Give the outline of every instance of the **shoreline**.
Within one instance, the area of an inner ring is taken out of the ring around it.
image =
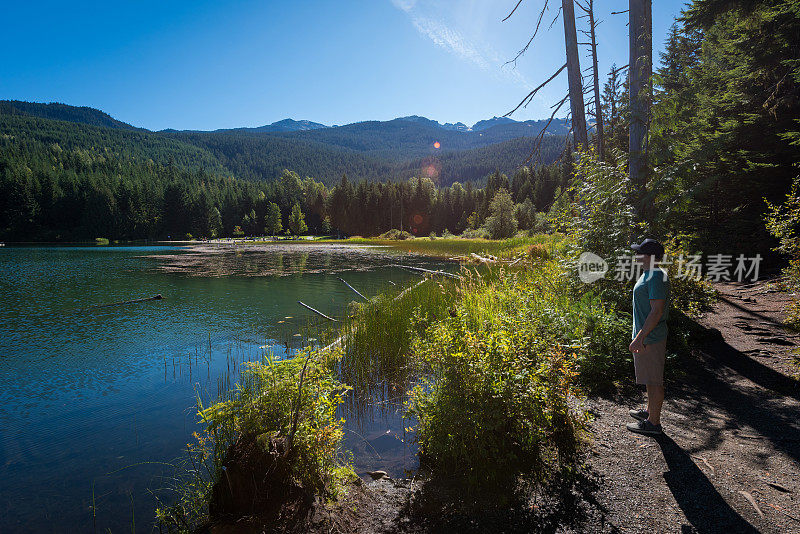
[[[664,415],[666,436],[656,439],[626,432],[627,410],[643,400],[641,391],[587,397],[587,407],[594,418],[588,429],[592,436],[578,479],[564,494],[552,493],[565,489],[555,485],[530,494],[531,509],[492,507],[490,494],[470,501],[446,480],[422,477],[394,479],[387,477],[352,485],[342,502],[314,504],[292,532],[403,533],[432,532],[492,532],[557,530],[561,532],[749,532],[800,532],[800,518],[795,507],[800,485],[800,390],[797,359],[785,341],[791,339],[780,322],[783,312],[778,301],[790,298],[785,293],[768,291],[769,280],[750,284],[718,284],[722,300],[697,322],[706,334],[693,353],[696,360],[680,360],[686,371],[668,379]],[[211,531],[248,532],[266,526],[253,517],[238,523],[217,523]],[[772,340],[765,344],[758,340],[764,335],[747,329],[745,323],[758,321],[761,314],[768,316]],[[731,322],[731,316],[751,316],[751,320]],[[757,353],[746,347],[761,346]]]

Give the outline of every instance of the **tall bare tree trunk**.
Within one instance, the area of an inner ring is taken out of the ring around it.
[[[562,12],[565,35],[569,92],[571,108],[573,135],[576,148],[586,149],[588,145],[588,140],[585,116],[583,94],[583,86],[579,61],[573,0],[562,0]]]
[[[651,12],[652,0],[629,0],[629,40],[630,44],[629,73],[630,78],[629,97],[630,120],[629,131],[629,175],[633,186],[637,193],[637,208],[640,220],[649,220],[652,213],[649,202],[645,205],[646,192],[648,177],[647,148],[647,131],[650,117],[652,60],[652,17]]]
[[[604,129],[600,91],[597,52],[597,45],[595,27],[596,27],[593,10],[593,0],[589,0],[587,14],[589,19],[590,39],[594,85],[594,93],[596,133],[598,156],[601,161],[604,159]]]

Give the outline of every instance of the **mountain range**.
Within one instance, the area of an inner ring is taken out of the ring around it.
[[[166,154],[172,154],[170,161],[202,161],[205,169],[211,160],[216,173],[220,169],[242,179],[267,180],[276,178],[284,168],[331,183],[345,174],[352,180],[402,179],[425,172],[444,186],[456,181],[480,181],[496,170],[510,174],[520,166],[533,149],[533,140],[545,126],[546,120],[517,121],[506,117],[495,117],[477,122],[471,128],[460,122],[443,124],[421,116],[406,116],[387,121],[366,121],[338,126],[328,126],[314,121],[286,119],[262,126],[205,131],[172,129],[152,131],[122,122],[97,109],[56,103],[39,103],[5,100],[0,102],[0,116],[5,133],[37,137],[37,128],[59,133],[54,140],[61,146],[97,149],[109,140],[107,130],[119,131],[113,144],[157,162]],[[542,164],[556,160],[561,151],[570,125],[565,119],[554,119],[548,128],[542,147]],[[36,120],[66,122],[74,125],[36,126]]]

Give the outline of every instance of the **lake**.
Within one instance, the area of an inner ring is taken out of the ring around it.
[[[441,261],[399,254],[383,248],[336,245],[201,245],[40,247],[6,246],[0,249],[0,510],[0,531],[130,531],[133,524],[142,532],[151,529],[156,499],[148,492],[165,486],[197,425],[196,398],[213,399],[246,360],[257,360],[270,350],[278,357],[291,356],[298,348],[314,342],[323,320],[296,304],[298,299],[326,314],[340,316],[357,296],[337,278],[341,277],[368,297],[391,288],[409,286],[420,277],[394,264],[443,268]],[[380,468],[398,476],[416,464],[414,448],[394,435],[404,427],[398,409],[361,418],[347,417],[346,445],[354,452],[357,473]],[[127,304],[116,303],[158,295],[165,298]]]

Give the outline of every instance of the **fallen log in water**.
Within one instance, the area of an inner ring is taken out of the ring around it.
[[[434,271],[434,270],[427,269],[396,264],[392,266],[394,266],[414,271],[421,272],[449,277],[457,279],[461,277],[457,275],[438,270]]]
[[[135,303],[144,302],[154,300],[161,300],[164,298],[160,293],[151,297],[142,298],[133,300],[123,301],[107,304],[93,305],[88,308],[101,308],[113,306],[123,305]]]
[[[300,305],[308,309],[324,318],[334,322],[338,321],[334,318],[330,317],[310,306],[306,304],[301,301],[297,301]]]
[[[359,296],[366,301],[370,301],[366,297],[348,283],[343,279],[339,276],[338,279]]]
[[[495,257],[491,256],[481,256],[473,252],[473,253],[470,254],[470,258],[482,263],[497,263],[498,261],[499,260]]]
[[[318,350],[320,354],[331,350],[341,344],[345,337],[345,335],[343,335],[338,338],[328,345]],[[405,289],[391,300],[395,301],[400,299],[404,294],[413,289],[417,287],[429,279],[425,278],[412,286]]]

